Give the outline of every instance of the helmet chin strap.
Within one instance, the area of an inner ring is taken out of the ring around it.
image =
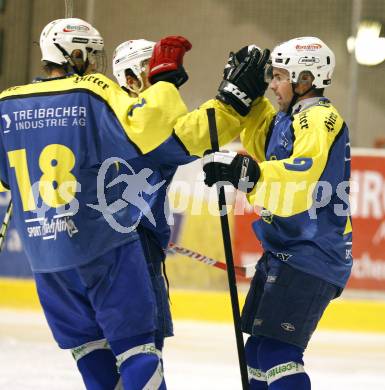
[[[67,65],[71,68],[73,73],[75,73],[79,75],[79,76],[83,76],[87,68],[87,64],[88,60],[84,63],[84,65],[83,69],[79,69],[76,65],[72,58],[68,53],[63,47],[56,43],[55,42],[55,46],[60,50],[67,62]],[[71,73],[71,72],[67,72],[67,73]]]
[[[287,110],[287,114],[291,115],[292,113],[293,106],[295,105],[298,99],[299,98],[304,96],[307,94],[311,91],[315,89],[315,86],[313,85],[307,90],[301,94],[295,92],[295,89],[298,84],[299,83],[293,83],[291,84],[292,86],[293,96]]]
[[[134,95],[139,95],[141,91],[142,92],[144,85],[144,84],[143,80],[141,76],[140,76],[136,79],[140,82],[139,87],[132,87],[127,84],[126,83],[126,87],[122,87],[126,90],[130,92],[136,94]]]

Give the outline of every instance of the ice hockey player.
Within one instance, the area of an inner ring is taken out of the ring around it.
[[[83,20],[72,18],[53,21],[44,28],[40,41],[43,62],[49,78],[42,82],[9,88],[0,95],[1,130],[0,135],[0,169],[2,182],[11,190],[14,207],[14,221],[35,277],[39,297],[54,338],[62,349],[71,349],[87,389],[117,389],[119,376],[125,389],[158,389],[163,381],[160,360],[154,344],[155,318],[155,299],[141,243],[135,230],[120,230],[114,227],[135,225],[130,207],[121,207],[128,186],[119,181],[112,188],[107,185],[119,178],[117,169],[103,169],[106,161],[120,162],[145,156],[151,161],[176,164],[190,161],[196,152],[210,147],[204,108],[213,106],[217,115],[219,138],[222,144],[229,141],[238,134],[254,100],[263,93],[254,74],[265,65],[266,57],[255,47],[243,62],[234,64],[220,90],[221,100],[213,99],[189,114],[169,74],[180,72],[185,48],[180,46],[170,51],[167,42],[160,41],[151,60],[150,76],[156,76],[152,86],[135,98],[131,97],[112,81],[99,72],[104,62],[103,39],[95,28]],[[162,72],[169,82],[162,82]]]
[[[148,166],[153,171],[150,179],[153,184],[157,183],[163,179],[165,182],[163,187],[148,198],[153,214],[156,218],[156,226],[150,223],[144,217],[138,228],[149,265],[157,300],[158,314],[158,322],[162,321],[156,333],[156,344],[158,349],[162,348],[164,337],[172,335],[172,326],[167,296],[161,273],[161,262],[165,260],[164,250],[167,246],[170,236],[170,228],[165,217],[166,191],[178,166],[170,162],[166,165],[149,164],[149,159],[144,160],[131,160],[130,165],[136,171]],[[133,97],[139,96],[141,92],[149,88],[154,80],[154,75],[150,81],[150,61],[155,43],[144,39],[125,41],[115,49],[113,60],[113,73],[119,85]],[[162,79],[172,82],[175,86],[179,87],[187,81],[188,77],[182,65],[179,69],[168,72]],[[190,43],[180,36],[170,36],[161,40],[162,44],[172,47],[184,46],[187,50],[191,49]],[[196,145],[195,154],[201,156],[208,147]],[[259,107],[266,107],[261,103]]]
[[[261,218],[253,223],[253,228],[264,249],[264,253],[258,264],[246,300],[242,315],[243,331],[251,335],[246,342],[246,353],[251,389],[292,390],[310,390],[310,380],[304,369],[303,354],[312,335],[324,311],[331,300],[339,296],[349,277],[352,264],[351,250],[352,236],[348,197],[350,170],[350,157],[348,129],[341,116],[324,94],[324,89],[330,85],[336,57],[325,43],[314,37],[303,37],[290,40],[275,47],[271,55],[271,63],[267,70],[271,89],[276,96],[279,112],[266,115],[264,129],[255,127],[253,113],[248,116],[241,139],[246,151],[259,162],[249,157],[234,153],[220,152],[206,156],[204,163],[207,184],[211,186],[218,180],[230,181],[233,186],[246,192],[250,203],[262,207]],[[218,177],[213,173],[218,166]]]
[[[141,218],[137,231],[140,237],[147,262],[156,300],[157,312],[157,319],[155,337],[155,344],[159,356],[161,356],[165,337],[173,336],[173,327],[169,302],[163,274],[165,270],[165,252],[170,239],[171,230],[168,224],[165,209],[168,210],[167,203],[167,189],[177,169],[175,165],[166,165],[152,164],[146,159],[136,159],[129,162],[131,168],[135,173],[145,169],[151,169],[151,175],[148,180],[151,185],[156,187],[157,183],[163,182],[162,186],[151,194],[143,194],[143,198],[149,204],[154,223],[145,215],[134,217],[134,219]],[[124,42],[117,46],[114,52],[112,64],[114,76],[121,87],[132,97],[138,97],[140,93],[151,86],[149,79],[149,66],[155,43],[144,39],[137,39]],[[182,67],[168,72],[168,82],[173,77],[172,83],[179,88],[187,79],[187,74]],[[184,47],[189,51],[192,45],[183,37],[173,36],[162,39],[167,41],[167,45],[173,44]],[[134,208],[134,214],[144,212],[138,208]],[[128,169],[123,165],[123,171]]]

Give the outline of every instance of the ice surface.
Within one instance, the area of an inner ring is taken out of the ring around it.
[[[69,352],[58,349],[51,336],[41,313],[9,310],[0,310],[0,389],[15,390],[42,390],[46,389],[65,390],[78,390],[85,389]],[[166,340],[164,356],[167,383],[169,390],[241,390],[240,380],[233,327],[229,325],[188,321],[175,321],[175,337]],[[385,334],[374,334],[322,331],[316,331],[306,354],[306,369],[312,378],[312,390],[385,390]]]

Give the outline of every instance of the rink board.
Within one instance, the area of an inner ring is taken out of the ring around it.
[[[369,291],[385,293],[385,150],[363,149],[354,148],[352,152],[352,183],[351,193],[354,233],[353,253],[354,261],[352,272],[346,290],[359,290],[365,294]],[[214,187],[210,189],[204,186],[200,160],[179,168],[168,192],[173,216],[168,221],[172,229],[171,241],[179,245],[224,262],[224,258],[220,220],[217,214],[217,193]],[[241,192],[227,190],[227,200],[231,209],[229,220],[232,236],[234,259],[236,264],[245,266],[255,263],[261,255],[262,249],[251,228],[251,223],[258,217],[249,205]],[[228,287],[226,273],[179,255],[169,255],[167,261],[167,273],[173,288],[204,290],[224,290]],[[32,277],[30,268],[22,247],[20,238],[11,220],[4,249],[0,255],[0,277],[23,278]],[[9,193],[0,193],[0,219],[6,209],[10,198]]]
[[[338,299],[330,304],[320,323],[319,328],[333,330],[377,332],[385,332],[385,302],[376,300]],[[229,323],[232,321],[231,308],[229,294],[225,292],[176,290],[171,290],[171,306],[174,319],[193,320]],[[40,310],[40,306],[38,300],[33,280],[0,278],[0,307],[9,307],[23,309],[31,309]],[[246,295],[240,292],[240,303],[242,307]]]
[[[360,298],[367,295],[368,291],[385,291],[385,196],[385,152],[354,149],[353,176],[358,184],[356,191],[352,191],[354,220],[354,245],[355,263],[350,281],[346,290],[352,288],[361,292]],[[210,191],[205,188],[202,182],[200,162],[188,165],[178,172],[174,186],[170,191],[174,215],[172,223],[172,241],[213,258],[224,261],[223,246],[221,240],[221,231],[219,217],[212,212],[211,205],[216,209],[216,190]],[[227,322],[231,322],[231,312],[228,294],[214,291],[227,291],[227,280],[225,272],[179,255],[168,256],[166,264],[171,287],[172,310],[175,319],[185,319]],[[0,306],[15,308],[34,308],[40,310],[29,266],[22,249],[20,240],[15,229],[11,223],[4,251],[0,255]],[[385,332],[385,300],[361,300],[344,298],[331,303],[319,326],[325,329],[377,332]],[[258,244],[250,229],[250,222],[245,221],[249,215],[243,215],[237,218],[230,218],[230,228],[235,231],[233,243],[235,261],[241,264],[254,263],[258,258],[257,248]],[[9,201],[9,193],[0,194],[0,211],[4,212]],[[186,182],[186,177],[191,181],[189,189],[181,195],[176,196],[180,185]],[[240,217],[244,222],[239,226]],[[242,304],[244,295],[240,294]]]

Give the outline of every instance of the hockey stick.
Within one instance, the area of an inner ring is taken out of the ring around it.
[[[184,256],[198,261],[210,266],[221,269],[226,271],[227,267],[226,263],[214,259],[184,247],[178,245],[174,243],[170,242],[167,249],[168,253],[180,254]],[[255,264],[251,264],[246,266],[234,266],[236,275],[241,277],[250,278],[254,275],[256,262]]]
[[[220,213],[220,217],[223,243],[227,268],[228,281],[230,293],[236,340],[241,378],[243,390],[249,389],[248,373],[245,355],[245,351],[241,326],[241,321],[238,297],[232,249],[230,232],[228,219],[226,214],[222,212],[222,209],[226,210],[226,199],[223,185],[218,188],[218,205]],[[208,108],[207,113],[212,151],[214,152],[219,151],[219,143],[214,108]]]
[[[5,243],[5,240],[8,229],[12,214],[13,208],[12,200],[10,200],[7,208],[5,213],[1,228],[0,229],[0,252],[2,251]]]

